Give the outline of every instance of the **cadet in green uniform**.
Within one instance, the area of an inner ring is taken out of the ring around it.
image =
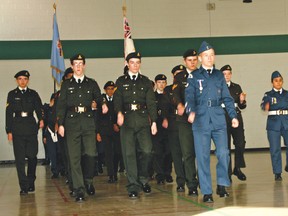
[[[22,70],[15,75],[16,80],[18,87],[8,93],[6,112],[6,131],[8,135],[8,140],[13,142],[13,146],[16,166],[20,188],[20,195],[25,195],[29,192],[35,191],[35,187],[34,182],[36,178],[36,171],[38,147],[38,140],[37,136],[38,132],[38,128],[44,128],[44,123],[42,119],[42,109],[41,111],[42,104],[41,100],[37,92],[27,87],[29,82],[30,75],[28,71]],[[25,158],[28,158],[28,163],[27,176],[25,170]],[[39,123],[39,127],[35,119],[32,115],[35,110]]]
[[[117,79],[116,84],[117,89],[114,94],[114,107],[117,114],[117,123],[120,127],[120,135],[122,148],[123,158],[127,175],[128,183],[127,188],[130,198],[137,198],[141,189],[146,193],[151,193],[151,188],[148,182],[148,164],[150,163],[152,146],[151,132],[154,136],[157,132],[156,122],[157,116],[157,111],[154,92],[150,80],[145,76],[139,73],[141,62],[141,56],[139,52],[134,52],[127,55],[126,60],[127,61],[129,70],[127,74],[122,76]]]
[[[185,89],[187,81],[188,76],[190,76],[193,70],[197,69],[197,65],[198,61],[197,52],[193,49],[189,49],[183,54],[183,58],[187,69],[179,73],[174,77],[173,94],[177,111],[176,122],[178,126],[179,138],[183,159],[186,181],[187,186],[189,190],[188,195],[197,196],[198,194],[197,185],[198,187],[198,181],[196,177],[195,154],[193,135],[191,128],[191,123],[188,122],[188,117],[185,112]]]
[[[95,194],[95,190],[93,184],[94,169],[96,152],[96,127],[91,106],[93,99],[97,102],[99,107],[103,101],[102,100],[100,89],[96,81],[84,75],[85,63],[85,57],[81,54],[77,54],[70,59],[72,70],[73,68],[74,73],[72,78],[63,81],[61,88],[57,106],[57,114],[59,127],[58,132],[63,138],[65,133],[70,164],[73,187],[76,194],[76,201],[84,201],[85,187],[88,194],[91,195]],[[103,113],[107,113],[108,109],[105,103],[102,106]],[[82,158],[83,172],[81,166],[81,160]]]

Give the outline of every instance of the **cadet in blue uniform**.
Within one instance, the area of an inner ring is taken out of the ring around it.
[[[278,71],[274,71],[271,76],[271,80],[273,87],[272,91],[266,92],[262,100],[261,107],[263,110],[268,111],[267,125],[266,126],[267,134],[270,147],[270,151],[271,157],[272,162],[273,172],[275,176],[275,181],[281,181],[282,179],[281,172],[282,174],[282,168],[281,145],[281,136],[283,137],[286,148],[286,162],[285,171],[288,172],[288,150],[287,146],[288,142],[288,92],[282,88],[283,83],[283,79],[281,75]]]
[[[225,112],[227,126],[228,144],[230,155],[229,171],[228,172],[230,181],[233,181],[231,177],[232,173],[237,176],[239,180],[244,181],[246,180],[246,175],[240,169],[246,167],[244,156],[245,146],[246,142],[244,132],[244,125],[242,116],[241,111],[246,108],[247,104],[245,99],[246,95],[242,90],[240,85],[235,83],[231,81],[232,73],[232,69],[230,65],[226,65],[219,69],[223,72],[230,94],[233,98],[235,102],[234,104],[237,115],[237,118],[239,122],[239,126],[237,128],[233,128],[230,123],[231,121],[227,112],[226,111],[224,104],[223,105]],[[232,170],[231,145],[231,135],[233,138],[233,143],[235,147],[235,159],[233,173]]]
[[[189,122],[193,123],[192,127],[194,135],[194,139],[198,169],[198,173],[201,191],[204,195],[203,200],[205,202],[213,202],[212,191],[212,187],[210,167],[210,157],[211,139],[213,139],[217,150],[215,151],[218,161],[216,168],[217,174],[217,188],[216,193],[221,197],[227,197],[229,195],[224,187],[230,185],[228,174],[229,155],[226,126],[225,113],[221,106],[223,102],[229,115],[232,120],[232,127],[238,127],[238,123],[237,116],[234,105],[234,101],[229,92],[222,72],[214,68],[215,53],[213,48],[208,43],[204,41],[199,48],[199,59],[202,63],[201,67],[193,72],[191,76],[187,80],[187,86],[185,90],[186,111],[189,116]]]
[[[34,182],[36,178],[36,171],[38,147],[38,140],[37,136],[39,127],[42,128],[44,127],[42,112],[42,103],[38,93],[34,90],[28,88],[30,74],[27,70],[23,70],[15,74],[15,76],[18,87],[8,93],[6,111],[6,131],[9,141],[13,141],[13,147],[18,178],[20,187],[20,195],[25,195],[29,192],[35,191],[35,186]],[[25,158],[28,158],[28,164],[27,175],[25,171]],[[35,110],[39,123],[39,126],[33,115]]]
[[[120,161],[121,157],[121,149],[119,128],[117,124],[117,115],[114,110],[113,96],[114,92],[115,83],[112,81],[108,81],[104,86],[105,94],[102,94],[102,97],[107,101],[108,111],[106,114],[102,114],[102,109],[98,109],[99,132],[97,135],[97,141],[103,143],[105,150],[105,162],[107,169],[107,175],[109,176],[108,183],[113,183],[118,181],[117,173],[118,171],[118,165]]]
[[[197,69],[197,65],[198,61],[197,52],[193,49],[188,49],[183,55],[183,59],[185,63],[186,67],[183,71],[174,76],[173,89],[173,93],[176,110],[177,108],[176,122],[178,129],[178,135],[180,143],[183,160],[184,165],[185,177],[187,186],[189,190],[187,195],[194,196],[198,196],[198,191],[197,189],[198,185],[198,181],[196,177],[197,173],[196,172],[195,150],[194,145],[193,133],[191,129],[191,123],[188,122],[188,117],[185,111],[185,89],[187,82],[187,78],[192,72],[192,71]]]
[[[151,188],[148,182],[148,168],[151,158],[152,143],[151,136],[157,133],[156,121],[157,119],[157,111],[154,93],[151,82],[147,77],[139,73],[141,62],[141,56],[139,52],[134,52],[127,55],[126,59],[129,70],[126,75],[120,76],[115,83],[117,88],[114,94],[114,105],[117,116],[117,123],[120,127],[120,134],[122,149],[122,153],[126,171],[128,182],[127,188],[129,197],[132,198],[137,198],[141,189],[145,193],[151,193]]]
[[[81,54],[77,54],[70,59],[71,65],[74,72],[73,77],[63,82],[61,87],[60,94],[57,105],[57,114],[59,127],[58,132],[60,136],[64,137],[64,132],[67,143],[67,148],[69,156],[73,186],[76,193],[76,201],[84,201],[85,190],[90,195],[95,195],[95,189],[93,185],[94,170],[96,151],[95,139],[96,137],[96,126],[91,106],[92,102],[96,101],[99,107],[103,102],[102,109],[105,114],[108,110],[106,105],[102,100],[100,89],[96,81],[87,77],[84,75],[85,63],[85,57]],[[83,165],[83,171],[81,167],[81,158]]]

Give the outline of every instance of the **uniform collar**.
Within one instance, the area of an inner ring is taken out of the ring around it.
[[[283,91],[283,88],[282,88],[279,90],[278,90],[274,88],[272,89],[276,92],[280,92],[281,95]]]
[[[232,83],[231,81],[230,81],[226,83],[228,87],[230,87]]]
[[[75,77],[75,75],[73,75],[73,76],[77,83],[80,78],[81,82],[82,83],[85,77],[85,75],[84,75],[80,77]]]
[[[135,75],[136,75],[136,80],[138,78],[139,72],[135,73],[133,73],[130,71],[128,71],[128,74],[131,80],[133,79],[132,76]]]
[[[27,88],[29,87],[22,88],[18,86],[18,88],[21,92],[23,90],[27,91]]]

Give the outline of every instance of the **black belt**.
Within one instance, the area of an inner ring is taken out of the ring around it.
[[[90,111],[92,111],[92,108],[87,106],[71,106],[67,109],[70,111],[78,113],[84,113]]]
[[[33,116],[33,112],[25,112],[21,111],[23,112],[18,111],[20,112],[15,112],[15,117],[21,117],[25,118],[28,117],[32,117]]]
[[[127,111],[135,111],[140,110],[147,109],[147,106],[144,104],[124,104],[124,110]]]
[[[216,107],[221,105],[221,103],[217,100],[208,100],[210,99],[206,100],[202,101],[204,100],[198,101],[197,100],[197,105],[203,105],[209,107]]]

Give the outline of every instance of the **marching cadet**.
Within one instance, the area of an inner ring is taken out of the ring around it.
[[[108,111],[106,114],[102,114],[102,108],[98,109],[99,133],[97,133],[97,141],[103,143],[105,150],[105,162],[107,169],[107,175],[109,176],[108,183],[113,183],[118,181],[117,173],[118,171],[118,165],[120,161],[121,157],[121,148],[119,128],[117,124],[117,115],[114,110],[113,96],[114,92],[115,83],[112,81],[108,81],[104,86],[105,94],[102,94],[102,97],[107,101]]]
[[[230,154],[230,159],[228,175],[229,174],[230,181],[232,181],[231,174],[232,176],[232,169],[231,146],[231,134],[233,138],[233,143],[235,147],[235,160],[234,165],[233,174],[237,176],[239,180],[244,181],[246,180],[246,176],[241,170],[241,168],[245,168],[246,166],[244,157],[245,145],[246,144],[244,132],[244,127],[242,115],[241,110],[246,108],[247,104],[245,99],[246,95],[242,90],[240,85],[235,83],[231,81],[232,73],[232,69],[230,65],[225,65],[220,69],[223,73],[231,96],[232,96],[235,102],[234,104],[237,115],[237,118],[239,122],[239,126],[237,128],[233,128],[230,123],[231,121],[227,112],[225,112],[227,128],[228,142],[228,146]],[[224,103],[223,105],[225,111],[226,111]]]
[[[73,77],[63,82],[61,87],[60,94],[57,105],[57,113],[59,129],[58,130],[59,135],[66,138],[70,164],[71,169],[71,173],[74,191],[76,194],[76,201],[79,202],[84,200],[85,188],[88,195],[95,195],[95,190],[93,184],[94,170],[96,151],[95,139],[96,135],[96,126],[91,106],[93,100],[99,105],[102,105],[102,110],[105,114],[108,110],[106,104],[102,100],[100,89],[96,81],[84,75],[85,65],[85,58],[82,54],[78,54],[70,58],[71,66],[74,72]],[[84,166],[82,171],[81,162]]]
[[[145,76],[139,73],[141,62],[141,56],[139,52],[133,52],[128,54],[126,58],[127,64],[129,69],[126,75],[120,76],[115,83],[117,88],[114,94],[114,105],[117,116],[117,123],[120,127],[120,136],[122,148],[122,153],[125,166],[128,183],[127,188],[128,194],[130,198],[137,198],[140,191],[143,190],[144,193],[151,193],[151,188],[148,182],[148,168],[151,158],[152,143],[151,136],[157,133],[157,128],[156,124],[157,116],[157,110],[155,101],[155,97],[151,83],[151,81]]]
[[[35,191],[36,168],[37,164],[38,142],[38,129],[44,127],[44,123],[42,119],[42,109],[41,111],[42,103],[37,91],[28,88],[30,73],[26,70],[20,71],[14,76],[18,85],[16,89],[12,90],[8,94],[6,110],[6,132],[8,136],[8,140],[13,142],[13,147],[17,172],[20,188],[20,195],[25,195],[29,192]],[[28,158],[28,164],[27,175],[25,171],[25,158]],[[37,123],[33,115],[34,110],[36,114],[39,122]]]
[[[272,163],[273,172],[275,176],[275,181],[282,181],[282,175],[281,177],[282,169],[281,144],[281,136],[283,137],[286,148],[286,162],[285,171],[288,172],[288,150],[287,146],[288,140],[288,91],[282,88],[283,82],[283,78],[279,71],[274,71],[271,76],[271,80],[273,88],[272,90],[265,93],[262,101],[261,106],[262,110],[267,111],[268,113],[267,123],[266,127],[268,140],[269,141],[270,151]]]
[[[169,104],[164,107],[164,113],[163,111],[164,119],[167,119],[168,123],[167,129],[168,131],[168,141],[171,154],[174,165],[174,169],[176,174],[177,192],[184,192],[185,190],[185,178],[184,167],[182,159],[182,153],[179,139],[179,135],[178,128],[176,122],[176,118],[177,110],[175,105],[173,93],[172,88],[173,88],[173,84],[168,86],[164,89],[164,98],[167,104]],[[173,78],[179,73],[186,69],[184,65],[176,65],[171,71]],[[166,182],[173,182],[173,179],[171,175],[170,177],[166,177]]]
[[[187,83],[187,79],[190,75],[197,67],[198,60],[197,53],[194,49],[189,49],[183,54],[183,58],[186,65],[186,69],[179,73],[174,77],[173,94],[176,107],[177,111],[176,119],[176,123],[178,128],[179,136],[178,134],[182,153],[185,175],[186,179],[186,183],[189,190],[187,195],[194,196],[198,196],[198,191],[197,189],[198,185],[198,181],[196,177],[195,152],[193,136],[193,133],[191,129],[191,123],[188,122],[188,117],[185,111],[185,87]]]
[[[198,166],[198,173],[201,191],[204,195],[203,202],[213,202],[212,191],[212,187],[210,167],[210,160],[211,138],[216,145],[216,154],[218,161],[216,168],[217,174],[217,186],[216,193],[221,197],[228,197],[229,195],[224,187],[230,185],[228,174],[229,155],[225,114],[221,104],[224,103],[226,109],[232,121],[232,127],[238,127],[238,123],[237,116],[234,105],[234,101],[230,94],[222,72],[214,68],[215,54],[214,50],[211,45],[204,41],[199,48],[199,59],[202,63],[201,67],[193,72],[191,76],[187,80],[187,86],[185,90],[186,111],[189,116],[189,122],[193,123],[192,126],[194,137],[197,164]]]
[[[163,74],[158,74],[155,78],[155,95],[157,107],[157,111],[158,117],[156,122],[157,126],[157,135],[152,136],[153,148],[153,155],[152,162],[156,175],[157,184],[164,184],[166,179],[171,183],[172,161],[171,154],[169,146],[168,137],[168,133],[167,126],[168,122],[167,118],[164,118],[163,112],[165,108],[169,103],[165,104],[164,94],[164,90],[167,84],[167,77]]]

